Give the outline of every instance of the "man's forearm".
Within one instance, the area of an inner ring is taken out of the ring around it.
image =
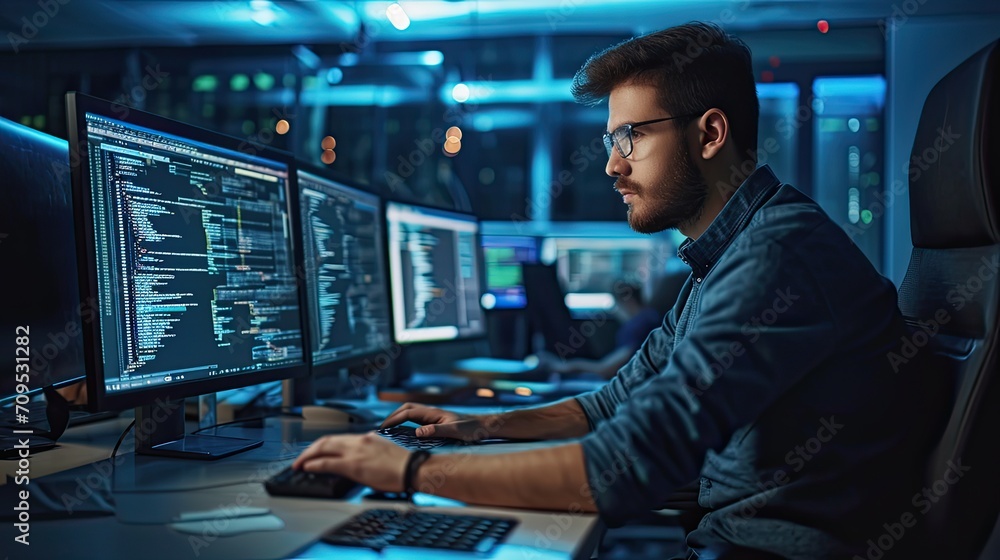
[[[473,504],[534,509],[566,510],[573,512],[595,512],[596,508],[590,493],[582,448],[579,442],[560,446],[507,454],[478,454],[469,451],[435,454],[420,467],[415,486],[417,490]]]
[[[484,415],[478,415],[488,433],[488,437],[520,439],[568,439],[582,437],[589,432],[587,417],[577,401],[571,398],[543,407],[521,409],[503,413]]]

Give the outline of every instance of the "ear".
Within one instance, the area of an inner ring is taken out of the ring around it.
[[[698,120],[699,131],[698,136],[698,145],[703,159],[708,160],[718,155],[728,143],[730,129],[728,119],[723,111],[717,108],[710,108]]]

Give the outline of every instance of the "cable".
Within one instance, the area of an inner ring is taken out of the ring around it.
[[[119,438],[111,454],[110,459],[114,458],[119,448],[125,437],[128,433],[135,425],[135,419],[129,425],[123,432]]]

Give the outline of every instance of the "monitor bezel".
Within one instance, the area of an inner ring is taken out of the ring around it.
[[[478,270],[478,280],[476,305],[482,314],[482,327],[479,332],[462,334],[461,331],[455,338],[448,338],[407,341],[402,341],[396,338],[395,320],[393,318],[393,340],[395,344],[404,347],[419,345],[442,344],[457,342],[483,340],[487,339],[488,333],[486,310],[482,308],[480,301],[485,289],[485,263],[481,244],[482,230],[482,222],[474,213],[460,211],[455,209],[420,203],[404,198],[386,197],[383,205],[385,233],[384,244],[389,272],[388,280],[390,301],[393,306],[391,283],[392,279],[391,260],[390,254],[391,250],[389,231],[390,224],[388,216],[388,210],[391,204],[410,206],[423,210],[430,210],[436,212],[442,212],[463,218],[469,218],[477,224],[474,243]]]
[[[385,197],[378,189],[347,178],[330,170],[299,161],[297,173],[301,172],[336,183],[348,189],[376,197],[377,201],[376,210],[380,223],[381,246],[377,248],[383,265],[384,279],[382,283],[382,290],[389,312],[389,325],[390,347],[376,349],[362,353],[315,364],[310,339],[310,348],[308,354],[308,362],[313,376],[317,378],[335,374],[342,369],[355,367],[374,357],[384,353],[391,353],[391,345],[396,344],[394,336],[394,328],[390,288],[388,254],[386,250],[388,234],[385,211]],[[300,279],[304,289],[307,285],[304,250],[304,232],[301,211],[301,190],[297,175],[294,193],[296,203],[292,220],[293,226],[293,234],[298,242],[296,259],[301,267]],[[311,312],[311,302],[306,293],[307,313]]]
[[[278,162],[287,166],[289,175],[285,195],[290,217],[294,202],[292,194],[297,177],[296,160],[290,153],[243,140],[76,92],[66,92],[67,127],[70,151],[70,162],[81,301],[94,301],[100,306],[98,290],[95,242],[92,229],[94,210],[90,200],[88,139],[85,114],[91,113],[198,142]],[[105,375],[100,337],[101,316],[99,308],[96,320],[83,323],[83,335],[89,410],[95,411],[120,410],[242,387],[309,375],[309,365],[305,352],[311,347],[305,311],[305,294],[299,274],[294,274],[299,297],[300,321],[304,353],[302,362],[246,374],[218,377],[110,394],[105,389]],[[293,259],[299,242],[291,235]],[[247,147],[254,151],[248,154]]]

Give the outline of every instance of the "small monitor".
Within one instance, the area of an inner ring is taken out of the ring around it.
[[[290,183],[296,179],[292,155],[72,92],[66,95],[71,154],[80,159],[72,172],[82,294],[96,302],[98,320],[84,327],[89,399],[95,409],[137,407],[137,421],[171,412],[176,417],[176,407],[153,411],[152,406],[192,396],[306,374],[303,302],[295,272],[294,243],[290,220]],[[184,436],[182,422],[154,422],[156,433],[137,433],[137,452],[213,459],[239,451],[211,438]]]
[[[392,343],[385,254],[383,217],[380,198],[375,195],[316,174],[300,170],[298,174],[299,206],[299,224],[302,231],[306,286],[314,372],[326,364],[339,365],[387,349]]]
[[[484,255],[486,279],[486,292],[482,297],[482,305],[484,309],[524,309],[526,300],[521,264],[532,264],[538,262],[538,244],[536,238],[525,236],[512,236],[484,235],[481,243]]]
[[[0,327],[5,335],[3,347],[5,355],[14,357],[17,371],[0,377],[0,400],[16,395],[15,373],[30,370],[28,382],[24,385],[31,392],[38,392],[45,386],[60,386],[84,380],[85,372],[81,322],[94,318],[94,306],[81,304],[77,274],[77,259],[74,235],[69,152],[66,141],[4,119],[0,118],[0,173],[4,184],[0,191],[0,268],[4,271],[3,288],[7,297],[0,318]],[[22,336],[28,344],[17,346],[14,341]]]
[[[400,344],[450,340],[485,335],[485,325],[480,305],[481,287],[480,259],[478,253],[479,220],[470,215],[389,201],[386,208],[388,236],[391,294],[395,340]]]

